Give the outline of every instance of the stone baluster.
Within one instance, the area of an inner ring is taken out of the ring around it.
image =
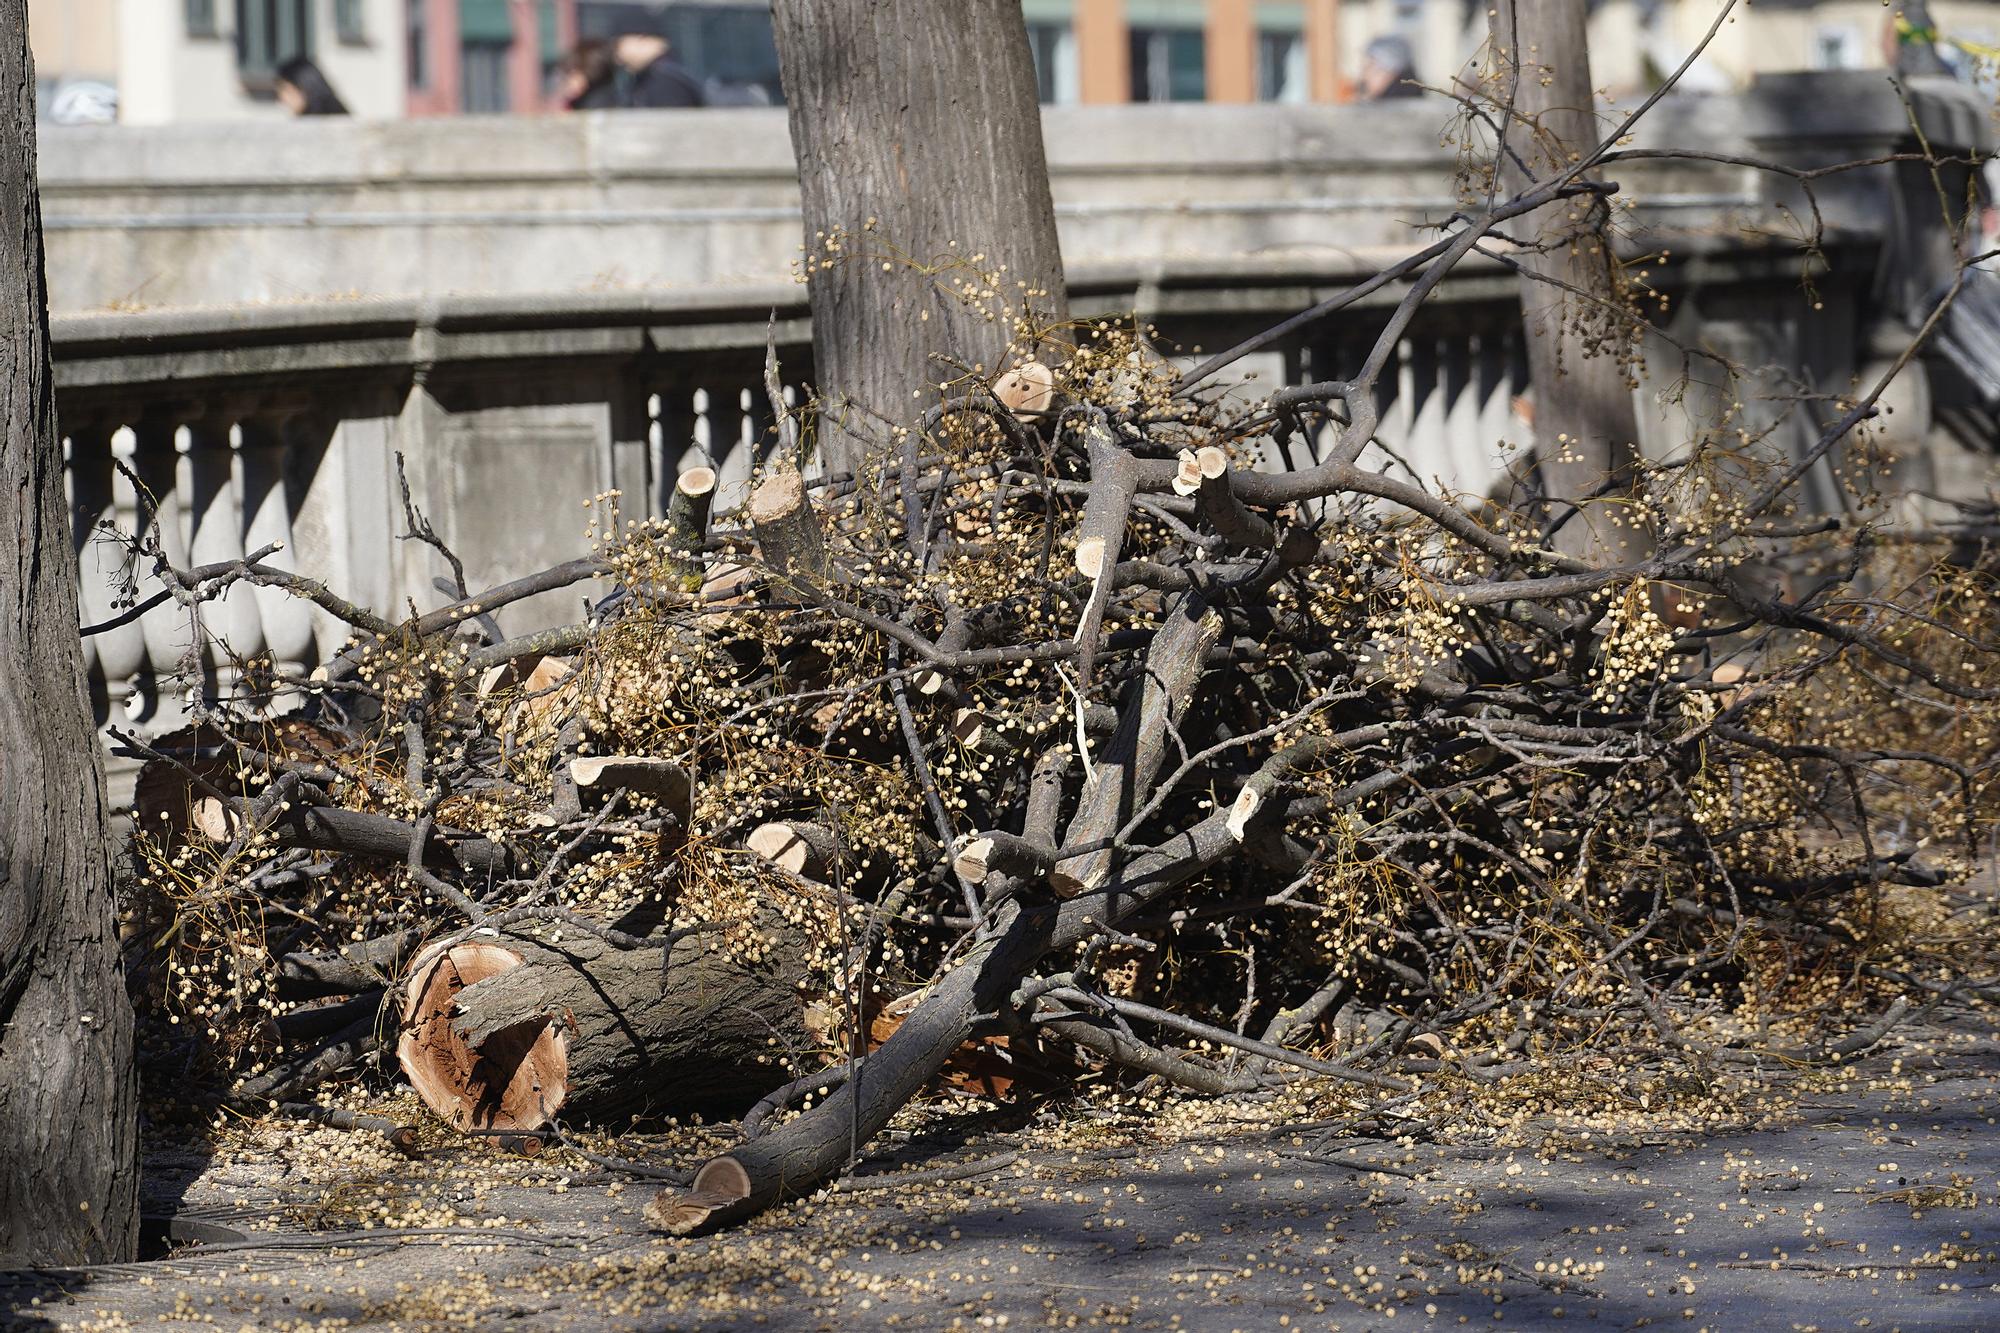
[[[1406,340],[1392,350],[1384,367],[1372,386],[1373,408],[1379,437],[1391,440],[1401,439],[1406,426],[1408,344]],[[1358,374],[1372,352],[1379,332],[1378,328],[1363,326],[1348,332],[1333,363],[1339,369],[1326,371],[1322,377],[1330,379],[1348,379]],[[1331,451],[1340,437],[1340,428],[1329,424],[1322,442],[1322,456]],[[1361,457],[1370,466],[1380,466],[1387,461],[1372,445]]]
[[[1475,372],[1480,334],[1459,330],[1446,336],[1440,349],[1441,373],[1445,396],[1444,443],[1450,461],[1447,479],[1453,488],[1473,499],[1486,494],[1500,471],[1496,441],[1484,437],[1480,430],[1480,401]]]
[[[740,410],[734,390],[700,388],[693,395],[694,424],[693,437],[696,452],[715,460],[719,476],[713,505],[718,512],[737,507],[746,502],[754,463],[753,452],[740,447]]]
[[[1418,399],[1411,341],[1406,337],[1396,345],[1375,386],[1378,418],[1377,438],[1405,458]],[[1359,460],[1366,466],[1402,471],[1380,448],[1370,445]]]
[[[287,484],[287,444],[283,421],[269,417],[246,417],[238,426],[239,443],[236,454],[242,524],[242,547],[252,552],[277,542],[283,549],[266,560],[273,567],[314,574],[301,568],[294,547],[290,490]],[[302,673],[315,666],[311,604],[279,588],[255,587],[250,590],[262,629],[263,643],[277,666]]]
[[[646,445],[649,517],[663,515],[666,511],[676,473],[675,462],[686,439],[674,419],[676,405],[670,389],[649,392],[646,402]]]
[[[1355,368],[1352,358],[1353,349],[1338,338],[1323,338],[1306,345],[1301,366],[1293,380],[1297,383],[1336,381],[1352,374]],[[1311,467],[1332,453],[1338,438],[1339,428],[1329,417],[1322,417],[1316,429],[1302,439],[1291,442],[1289,457],[1270,450],[1269,466],[1275,470]]]
[[[134,425],[132,468],[147,493],[146,506],[152,509],[163,553],[172,566],[183,569],[189,567],[187,498],[191,487],[190,469],[183,454],[176,414],[162,407],[145,412]],[[171,601],[149,612],[140,622],[152,675],[164,678],[179,670],[190,657],[190,628],[187,613]],[[152,576],[151,559],[142,558],[139,589],[142,600],[159,591],[162,585]],[[144,521],[140,511],[141,497],[135,492],[134,530]]]
[[[210,416],[189,425],[190,512],[192,524],[188,558],[195,566],[244,558],[241,492],[229,426]],[[208,603],[202,619],[208,640],[204,647],[215,670],[218,689],[225,692],[234,687],[238,674],[231,660],[241,661],[260,654],[265,646],[260,614],[252,589],[239,582]]]
[[[388,594],[385,546],[392,542],[387,507],[370,505],[366,496],[356,494],[352,482],[355,470],[373,472],[385,495],[395,482],[377,467],[355,465],[356,442],[341,433],[363,429],[358,423],[343,425],[331,417],[307,411],[285,422],[284,474],[291,534],[287,567],[323,581],[342,595],[393,615],[394,602]],[[351,632],[346,623],[310,604],[302,604],[313,630],[307,672],[337,649]],[[399,512],[393,531],[401,531]]]
[[[115,436],[130,437],[113,423],[88,421],[73,426],[69,440],[73,527],[79,570],[78,602],[81,621],[88,626],[117,616],[116,596],[129,566],[129,552],[116,537],[102,530],[105,524],[124,525],[130,509],[130,485],[114,469]],[[133,679],[146,665],[146,646],[143,629],[135,622],[85,638],[86,667],[95,679],[103,681],[104,701],[111,710],[123,709],[131,692]]]
[[[1448,486],[1454,483],[1454,463],[1446,430],[1447,400],[1443,361],[1437,333],[1428,330],[1412,335],[1404,345],[1404,390],[1407,400],[1404,434],[1394,445],[1418,482],[1428,487],[1441,481]]]
[[[1532,429],[1515,411],[1515,401],[1526,388],[1524,378],[1517,378],[1515,367],[1520,355],[1517,332],[1510,329],[1489,329],[1480,336],[1475,362],[1473,394],[1478,402],[1477,432],[1482,445],[1495,457],[1497,469],[1492,487],[1503,495],[1512,495],[1513,483],[1503,479],[1509,475],[1525,478],[1532,461],[1533,439]]]

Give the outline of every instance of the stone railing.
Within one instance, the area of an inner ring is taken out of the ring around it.
[[[158,504],[163,546],[180,566],[226,561],[281,542],[270,563],[320,577],[353,601],[390,612],[436,604],[445,564],[427,546],[406,540],[394,459],[402,455],[414,499],[480,582],[516,577],[580,553],[592,498],[616,489],[625,518],[660,514],[667,486],[697,456],[719,464],[723,506],[737,499],[774,435],[760,379],[767,338],[774,336],[788,381],[810,379],[809,331],[796,286],[697,295],[598,293],[539,299],[384,300],[58,318],[55,325],[58,406],[67,442],[87,624],[110,619],[127,560],[99,525],[133,526],[142,485]],[[1383,388],[1383,441],[1415,464],[1478,487],[1497,465],[1493,450],[1525,385],[1512,278],[1490,265],[1466,265],[1414,328]],[[206,642],[191,643],[187,616],[169,605],[86,641],[101,712],[161,727],[179,720],[172,680],[191,666],[212,688],[231,675],[233,659],[267,657],[295,669],[322,660],[345,636],[338,621],[276,590],[236,587],[205,609]],[[1215,349],[1258,331],[1360,275],[1353,267],[1241,264],[1078,272],[1071,283],[1079,315],[1141,315],[1168,349]],[[1381,298],[1244,361],[1257,388],[1333,373],[1362,354],[1386,313]],[[565,610],[529,602],[505,614],[520,626]]]
[[[699,295],[601,293],[534,299],[381,300],[58,318],[55,324],[58,406],[67,441],[88,624],[110,619],[125,557],[95,530],[108,521],[130,530],[139,508],[134,479],[158,502],[162,543],[177,565],[216,563],[282,542],[270,563],[319,577],[355,602],[391,613],[436,604],[445,564],[425,545],[406,540],[395,459],[402,456],[414,498],[477,581],[512,579],[580,553],[592,498],[616,489],[625,518],[659,515],[672,480],[698,456],[719,464],[723,506],[735,501],[774,436],[760,381],[766,339],[774,335],[788,381],[810,380],[809,330],[797,286]],[[1380,385],[1380,463],[1475,494],[1492,486],[1527,433],[1516,409],[1527,388],[1516,280],[1496,263],[1463,264],[1419,315]],[[323,659],[345,634],[338,621],[276,590],[236,587],[206,609],[207,642],[192,644],[186,615],[168,606],[86,641],[101,712],[162,726],[178,720],[174,692],[162,684],[193,666],[213,689],[247,656],[301,668]],[[1267,327],[1370,271],[1354,266],[1240,263],[1078,271],[1071,281],[1078,314],[1140,316],[1168,351],[1218,350]],[[1245,392],[1351,373],[1373,342],[1397,293],[1393,288],[1249,357],[1235,370]],[[1723,251],[1680,268],[1680,298],[1720,326],[1763,328],[1766,349],[1781,341],[1751,313],[1797,292],[1794,257],[1758,251]],[[512,609],[510,630],[565,612],[574,592]],[[1671,443],[1682,425],[1655,405],[1645,415],[1656,442]],[[1839,279],[1824,280],[1819,296],[1847,310],[1856,298]]]

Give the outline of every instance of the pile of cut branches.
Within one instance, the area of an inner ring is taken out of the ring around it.
[[[660,521],[600,523],[595,555],[395,623],[262,559],[175,571],[150,530],[134,543],[192,617],[234,581],[288,587],[354,627],[349,645],[306,680],[241,663],[265,711],[220,704],[175,737],[123,741],[144,758],[128,932],[150,1068],[243,1105],[294,1102],[391,1046],[424,1099],[461,1130],[522,1134],[563,1115],[743,1114],[744,1142],[655,1205],[662,1227],[711,1227],[814,1188],[939,1075],[989,1095],[1122,1077],[1253,1099],[1325,1086],[1395,1095],[1434,1079],[1490,1083],[1584,1049],[1629,1063],[1841,1059],[1916,1006],[1986,997],[1968,977],[1980,935],[1953,894],[1993,830],[1992,753],[2000,679],[1983,551],[1870,539],[1865,398],[1821,437],[1845,451],[1861,517],[1801,517],[1791,496],[1810,459],[1758,463],[1736,434],[1704,438],[1574,504],[1526,491],[1514,505],[1438,492],[1364,461],[1374,430],[1372,377],[1281,390],[1251,405],[1203,392],[1132,329],[1101,325],[990,383],[968,378],[857,475],[804,479],[815,418],[782,409],[777,459],[740,510],[710,515],[714,473],[692,469]],[[506,639],[493,618],[529,595],[590,580],[610,588],[584,621]],[[1588,556],[1559,531],[1596,524]]]

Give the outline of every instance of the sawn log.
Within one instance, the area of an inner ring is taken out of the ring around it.
[[[674,942],[665,961],[659,948],[622,949],[576,932],[488,933],[420,953],[403,980],[399,1062],[419,1095],[442,1119],[462,1131],[532,1130],[556,1116],[603,1121],[649,1115],[739,1113],[794,1075],[786,1059],[816,1049],[804,1023],[809,949],[802,930],[773,909],[757,916],[753,934],[717,928],[685,934]]]

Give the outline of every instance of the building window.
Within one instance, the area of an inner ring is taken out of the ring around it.
[[[461,89],[460,109],[470,114],[504,113],[512,109],[510,65],[516,37],[532,40],[533,34],[516,34],[510,0],[458,0]]]
[[[1034,63],[1039,101],[1044,104],[1073,104],[1079,100],[1079,74],[1074,33],[1070,23],[1030,22],[1027,29]]]
[[[511,43],[480,40],[463,42],[461,70],[462,90],[462,110],[471,114],[491,114],[507,112],[511,107],[509,70]]]
[[[1131,101],[1140,102],[1203,101],[1206,95],[1206,61],[1205,36],[1201,28],[1169,28],[1135,27],[1130,30],[1131,66]]]
[[[218,35],[214,0],[186,0],[185,7],[187,35],[192,38],[214,37]]]
[[[1814,68],[1822,70],[1835,70],[1857,68],[1861,63],[1861,41],[1858,33],[1851,28],[1823,26],[1816,31],[1814,37]]]
[[[268,91],[276,65],[295,56],[311,55],[313,31],[311,0],[236,0],[236,42],[239,69],[247,86],[257,91]]]
[[[1291,0],[1258,0],[1252,7],[1256,38],[1256,94],[1259,101],[1293,103],[1308,101],[1310,80],[1306,36],[1306,6]]]
[[[364,14],[364,0],[334,0],[333,11],[335,35],[342,44],[361,45],[367,42],[366,28]]]
[[[428,0],[406,0],[406,25],[408,85],[412,91],[424,91],[430,88],[430,58],[427,13]]]
[[[1292,103],[1306,101],[1308,76],[1305,43],[1302,33],[1295,31],[1259,31],[1257,46],[1257,93],[1259,101]]]

